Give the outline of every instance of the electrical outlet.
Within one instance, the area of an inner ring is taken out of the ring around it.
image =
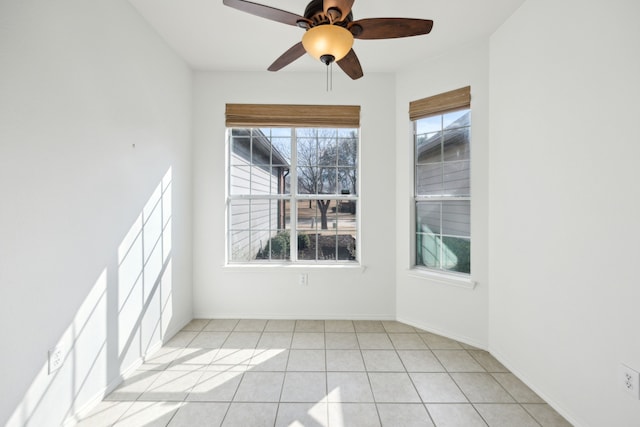
[[[306,273],[301,273],[299,276],[299,285],[303,286],[307,286],[308,284],[308,274]]]
[[[48,373],[51,374],[56,371],[62,366],[64,359],[62,350],[59,348],[55,348],[48,351]]]
[[[633,369],[621,363],[619,374],[621,384],[624,390],[625,390],[637,399],[640,399],[640,391],[639,387],[640,379],[640,374]]]

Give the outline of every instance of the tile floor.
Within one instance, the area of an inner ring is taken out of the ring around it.
[[[518,427],[571,425],[488,353],[446,338],[393,321],[231,320],[205,320],[195,319],[151,357],[77,425],[84,427],[115,426],[226,426],[256,427],[261,426],[329,427],[390,426],[399,427],[422,426],[499,426]]]

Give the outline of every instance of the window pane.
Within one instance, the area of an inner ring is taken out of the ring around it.
[[[340,168],[338,171],[338,176],[339,184],[338,186],[340,194],[349,194],[353,195],[357,194],[357,172],[355,168]]]
[[[232,138],[231,161],[231,165],[246,165],[250,164],[250,138],[247,136],[234,136]],[[236,130],[233,131],[236,133]]]
[[[250,227],[250,202],[245,200],[237,200],[231,202],[230,207],[230,215],[229,219],[230,225],[230,229],[235,230],[248,230]]]
[[[251,182],[250,173],[251,175],[251,169],[249,166],[245,167],[232,166],[230,169],[230,193],[233,195],[250,194]]]
[[[470,126],[470,109],[466,109],[444,114],[443,117],[443,129]]]
[[[467,127],[454,130],[444,131],[444,161],[451,161],[466,160],[470,158],[470,144],[469,146],[470,129]]]
[[[433,163],[442,161],[442,132],[438,132],[419,136],[418,135],[416,144],[417,144],[416,158],[418,164]]]
[[[357,162],[357,138],[349,138],[341,140],[338,146],[338,166],[356,166]]]
[[[434,116],[423,118],[416,121],[416,134],[423,134],[438,131],[442,129],[442,114]]]
[[[298,258],[305,260],[356,260],[356,201],[318,200],[298,202],[298,219],[297,223],[298,241]]]
[[[316,138],[300,137],[297,141],[297,161],[299,166],[316,166],[318,163],[318,156]]]
[[[416,171],[416,195],[437,195],[442,193],[443,189],[442,163],[436,163],[422,166],[417,166]]]
[[[462,161],[460,162],[444,162],[444,175],[443,179],[444,183],[444,190],[443,188],[444,195],[459,196],[470,196],[470,161]]]
[[[435,234],[417,233],[416,238],[416,265],[431,268],[440,269],[441,243],[440,238]]]
[[[298,179],[298,194],[317,194],[318,183],[320,180],[319,168],[315,167],[300,167],[297,169]]]
[[[271,139],[272,147],[272,164],[275,166],[289,166],[291,163],[291,138],[282,138],[276,137]]]
[[[470,237],[470,201],[444,201],[442,204],[442,234],[447,235],[463,237]]]
[[[441,209],[442,203],[438,202],[418,202],[416,208],[416,232],[420,233],[437,234],[441,234]]]
[[[470,274],[470,239],[450,237],[446,236],[442,238],[442,268],[446,270]]]
[[[320,137],[317,142],[318,146],[319,165],[330,166],[336,166],[338,161],[337,157],[338,153],[337,140],[333,137]]]

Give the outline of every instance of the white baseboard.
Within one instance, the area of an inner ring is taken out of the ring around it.
[[[479,342],[471,338],[453,333],[449,331],[438,328],[423,322],[417,322],[407,318],[396,318],[397,321],[414,327],[458,341],[463,343],[483,350],[487,350],[487,344]]]

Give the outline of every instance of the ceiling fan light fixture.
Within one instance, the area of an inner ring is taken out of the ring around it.
[[[306,32],[302,39],[302,43],[306,51],[317,60],[321,60],[329,56],[333,57],[335,61],[339,61],[349,53],[353,45],[354,39],[353,34],[345,28],[340,26],[326,24],[313,27]]]

